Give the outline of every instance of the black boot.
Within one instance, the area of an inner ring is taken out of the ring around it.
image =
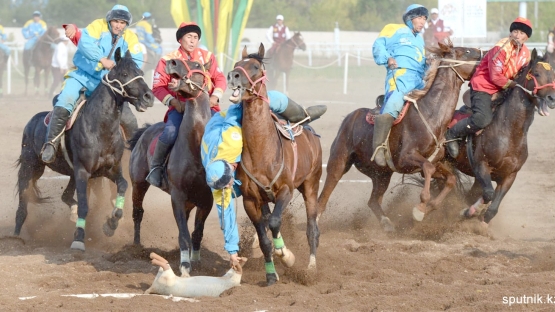
[[[69,120],[70,115],[69,111],[63,107],[55,106],[53,110],[47,132],[46,143],[42,146],[41,157],[43,162],[48,164],[54,162],[56,155],[57,148],[60,140],[59,135],[64,131],[68,118]]]
[[[453,127],[448,130],[445,135],[445,139],[449,142],[446,143],[446,148],[451,157],[456,158],[459,153],[459,141],[455,139],[464,138],[470,134],[474,133],[480,129],[472,125],[469,118],[466,118],[456,123]]]
[[[146,181],[152,185],[158,187],[162,186],[163,171],[163,167],[166,157],[171,149],[171,145],[169,145],[159,140],[157,141],[153,157],[150,163],[150,167],[151,169],[147,177],[146,176]]]
[[[321,117],[327,110],[327,106],[323,105],[317,105],[309,107],[305,110],[302,106],[290,99],[288,99],[288,104],[286,109],[281,114],[284,118],[293,123],[299,122],[306,118],[308,113],[309,120],[303,123],[304,124],[308,123],[317,119]]]
[[[373,138],[372,151],[375,152],[374,160],[379,166],[384,167],[387,165],[385,154],[385,148],[381,148],[376,152],[376,149],[385,142],[390,131],[394,121],[394,117],[387,113],[385,114],[381,114],[376,116],[374,120],[374,127]]]

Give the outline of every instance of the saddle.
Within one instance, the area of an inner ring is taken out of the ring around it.
[[[85,93],[86,89],[82,88],[80,91],[80,95],[78,99],[77,98],[77,103],[78,103],[71,116],[68,120],[64,131],[67,131],[71,129],[81,109],[85,104],[86,102],[86,98]],[[51,119],[52,111],[51,111],[45,116],[44,121],[44,123],[47,128],[49,124]]]
[[[381,95],[376,98],[376,107],[370,109],[366,116],[366,120],[368,124],[374,125],[375,116],[380,115],[380,111],[383,105],[384,101],[384,95]],[[398,117],[394,120],[393,125],[400,123],[406,114],[410,105],[407,104],[413,103],[411,101],[407,100],[406,100],[402,109]]]
[[[288,121],[285,120],[280,118],[275,114],[271,112],[271,115],[274,120],[274,122],[279,133],[286,139],[294,141],[294,137],[301,135],[304,127],[298,123],[291,126]],[[312,132],[314,131],[312,128]]]

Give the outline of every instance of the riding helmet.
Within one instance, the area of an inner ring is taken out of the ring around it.
[[[106,21],[109,22],[113,20],[122,20],[126,22],[128,26],[131,24],[132,20],[132,16],[127,7],[126,6],[117,4],[107,13],[106,17]]]
[[[515,19],[515,20],[510,26],[510,33],[514,30],[520,30],[525,33],[527,34],[527,35],[529,39],[532,35],[532,26],[531,21],[527,19],[522,17],[519,17]]]
[[[214,189],[222,189],[226,187],[232,179],[233,175],[233,170],[231,165],[226,161],[222,159],[218,159],[213,161],[206,166],[206,179],[208,186]]]
[[[192,32],[197,33],[197,34],[200,40],[201,36],[201,30],[199,26],[196,23],[192,22],[188,23],[182,22],[179,27],[176,33],[176,40],[179,42],[182,37],[188,33]]]

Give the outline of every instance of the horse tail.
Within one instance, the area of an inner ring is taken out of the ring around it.
[[[16,196],[21,194],[19,192],[24,192],[29,189],[33,190],[31,194],[32,196],[27,199],[39,204],[49,202],[52,197],[43,197],[41,192],[37,185],[36,180],[29,176],[24,169],[26,169],[21,167],[23,162],[23,155],[19,155],[21,156],[16,160],[14,164],[14,168],[19,168],[18,177],[16,184]],[[26,183],[31,183],[30,187],[22,187]],[[28,195],[29,194],[23,194]]]
[[[132,151],[137,144],[142,135],[146,130],[152,126],[153,125],[148,123],[144,125],[143,126],[143,127],[136,130],[133,135],[132,138],[127,141],[129,147],[127,148]]]

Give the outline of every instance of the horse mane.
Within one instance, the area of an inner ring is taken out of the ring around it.
[[[407,96],[417,101],[421,99],[425,96],[432,86],[438,73],[439,65],[442,62],[438,59],[433,59],[427,71],[426,72],[424,79],[426,83],[423,89],[415,90],[412,91],[407,94]]]
[[[252,53],[247,55],[247,58],[253,58],[260,62],[262,64],[267,64],[266,60],[268,59],[262,57],[257,53]]]

